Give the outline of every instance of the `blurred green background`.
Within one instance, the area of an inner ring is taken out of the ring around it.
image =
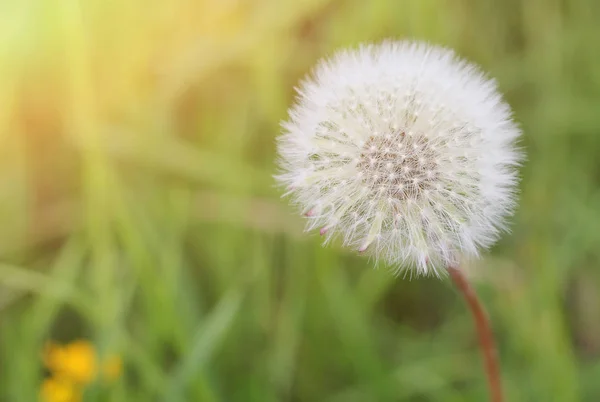
[[[432,279],[404,280],[339,247],[321,248],[319,235],[302,233],[302,221],[280,196],[274,182],[274,139],[294,97],[293,87],[317,60],[339,47],[385,38],[420,38],[451,47],[495,76],[524,131],[528,160],[522,171],[522,196],[512,231],[484,259],[467,267],[490,313],[498,339],[508,401],[600,401],[600,2],[593,0],[200,0],[60,0],[3,0],[0,11],[0,402],[36,401],[45,372],[41,356],[46,341],[91,340],[100,354],[120,353],[124,370],[117,383],[88,386],[83,401],[290,401],[487,401],[486,383],[469,314],[449,282]]]

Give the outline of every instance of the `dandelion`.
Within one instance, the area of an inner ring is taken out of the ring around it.
[[[308,217],[308,231],[320,227],[327,241],[340,234],[344,244],[383,260],[398,270],[407,269],[418,275],[443,274],[446,267],[457,265],[460,258],[473,257],[494,243],[505,226],[504,219],[513,210],[516,179],[515,169],[521,157],[514,144],[521,132],[511,120],[510,109],[502,100],[493,81],[486,78],[475,66],[457,58],[451,50],[410,42],[386,42],[379,45],[365,45],[354,51],[342,51],[317,65],[313,78],[305,81],[298,90],[298,98],[278,142],[280,173],[277,180],[289,188],[288,194]]]
[[[290,111],[278,144],[280,174],[275,178],[288,189],[287,194],[308,219],[307,230],[319,229],[326,242],[340,236],[344,245],[384,261],[399,272],[405,270],[416,275],[450,275],[471,303],[470,288],[462,286],[463,277],[458,267],[462,260],[475,257],[494,243],[506,228],[505,219],[514,210],[518,166],[522,157],[515,144],[521,132],[511,119],[511,111],[498,92],[494,81],[486,77],[476,66],[461,59],[448,49],[416,42],[388,42],[364,45],[355,50],[344,50],[318,64],[311,78],[306,79],[298,89],[297,101]],[[486,317],[475,314],[477,321]]]

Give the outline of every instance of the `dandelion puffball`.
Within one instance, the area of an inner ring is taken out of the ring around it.
[[[476,256],[494,243],[506,227],[504,220],[514,209],[518,166],[522,157],[515,144],[521,132],[511,119],[511,111],[498,92],[495,82],[484,75],[476,66],[458,58],[451,50],[418,42],[391,41],[338,52],[330,59],[321,61],[308,79],[297,89],[298,95],[278,142],[280,174],[275,178],[288,189],[287,194],[308,218],[307,230],[318,228],[328,241],[339,235],[344,244],[383,260],[398,270],[410,269],[417,274],[440,274],[463,258]]]

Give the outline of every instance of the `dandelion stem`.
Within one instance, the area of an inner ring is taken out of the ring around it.
[[[503,397],[500,367],[493,333],[486,312],[475,291],[459,268],[449,266],[448,271],[453,281],[465,299],[472,314],[476,325],[481,350],[483,354],[485,369],[488,378],[491,400],[493,402],[503,402]]]

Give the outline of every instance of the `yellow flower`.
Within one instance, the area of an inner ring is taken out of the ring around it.
[[[83,340],[78,340],[64,346],[50,343],[46,346],[43,357],[45,365],[53,374],[76,384],[82,385],[86,385],[94,381],[99,371],[100,371],[104,379],[112,381],[118,378],[122,371],[122,362],[119,356],[112,355],[102,362],[101,366],[98,365],[98,358],[94,347],[90,342]]]
[[[81,401],[81,391],[71,382],[63,379],[49,378],[44,380],[41,387],[40,392],[41,401],[46,402],[77,402]]]
[[[64,346],[54,344],[50,344],[46,347],[44,359],[47,367],[55,374],[79,384],[88,384],[94,380],[96,373],[96,355],[94,347],[88,341],[79,340]]]

